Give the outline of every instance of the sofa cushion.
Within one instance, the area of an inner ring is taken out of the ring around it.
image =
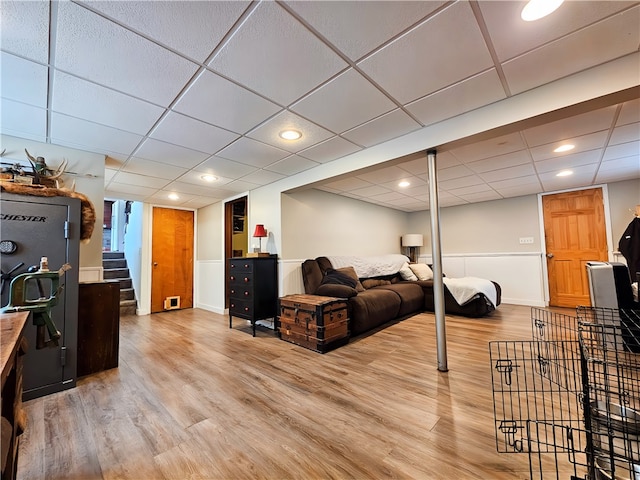
[[[401,303],[398,315],[400,317],[422,311],[424,307],[424,295],[423,288],[419,285],[415,283],[397,283],[395,284],[385,285],[374,288],[375,291],[384,290],[392,291],[399,296]]]
[[[386,290],[380,290],[384,287],[378,287],[361,292],[357,295],[349,299],[350,314],[351,316],[350,328],[352,335],[357,335],[363,333],[387,322],[397,317],[400,309],[401,298],[395,292]]]
[[[364,288],[365,289],[369,289],[378,286],[385,285],[389,285],[391,284],[391,280],[381,279],[369,278],[371,279],[363,279],[361,282]]]
[[[321,285],[324,273],[322,272],[318,263],[316,260],[309,259],[302,262],[302,274],[305,293],[310,294],[314,294],[318,287]]]
[[[424,281],[433,279],[433,272],[429,266],[425,264],[415,263],[417,264],[410,264],[409,266],[410,268],[416,276],[418,280]]]
[[[355,288],[356,284],[356,280],[348,274],[334,269],[330,269],[326,271],[326,272],[320,284],[326,284],[345,285],[350,287]]]
[[[355,286],[356,291],[361,292],[365,290],[365,289],[361,283],[354,268],[355,267],[343,267],[336,270],[336,271],[341,273],[347,275],[355,281]]]
[[[316,289],[315,294],[323,296],[343,298],[350,298],[358,294],[355,288],[345,285],[334,284],[326,283],[327,284],[322,284]]]
[[[416,281],[419,279],[411,269],[408,263],[405,263],[401,268],[398,273],[400,274],[403,280],[410,281]]]

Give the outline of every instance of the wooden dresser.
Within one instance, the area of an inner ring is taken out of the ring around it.
[[[251,258],[237,257],[228,259],[229,285],[229,327],[232,328],[232,317],[234,316],[251,321],[253,337],[255,334],[255,321],[274,317],[274,323],[277,315],[278,297],[277,256],[273,255],[266,257],[255,257]]]
[[[19,437],[24,427],[25,418],[22,409],[22,358],[27,349],[24,334],[30,312],[19,312],[17,313],[4,313],[0,315],[1,334],[0,339],[0,357],[2,368],[1,383],[2,387],[1,400],[1,438],[0,442],[2,459],[1,464],[2,471],[1,476],[2,480],[15,479],[17,472],[18,447]]]

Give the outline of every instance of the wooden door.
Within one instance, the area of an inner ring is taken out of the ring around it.
[[[602,189],[597,188],[542,196],[550,301],[551,306],[574,308],[579,305],[590,305],[589,287],[586,266],[587,261],[608,261]]]
[[[193,308],[193,294],[194,216],[192,211],[168,209],[169,208],[153,207],[152,262],[151,312],[156,313],[175,308],[177,302],[180,308]],[[168,297],[179,297],[179,302],[174,299],[165,304]]]

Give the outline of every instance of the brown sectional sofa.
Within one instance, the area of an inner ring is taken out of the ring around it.
[[[394,319],[400,319],[424,311],[434,311],[433,280],[417,281],[405,281],[399,274],[395,274],[368,280],[381,280],[382,282],[369,282],[362,278],[361,284],[370,288],[361,288],[348,299],[349,313],[351,321],[350,329],[352,335],[358,335],[375,328]],[[478,294],[468,302],[463,305],[459,305],[445,286],[444,296],[446,313],[472,317],[480,317],[492,312],[500,303],[501,289],[498,283],[493,282],[496,288],[497,300],[495,307],[482,293]],[[302,263],[302,271],[305,293],[310,294],[316,294],[327,272],[333,269],[331,263],[327,257],[319,257],[315,259],[309,259]],[[339,296],[341,285],[332,296]],[[385,283],[379,285],[375,283]]]

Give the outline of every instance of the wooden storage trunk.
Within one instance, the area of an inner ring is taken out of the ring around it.
[[[300,294],[287,296],[279,298],[279,309],[278,326],[280,338],[290,342],[318,352],[323,353],[347,343],[349,339],[349,323],[346,299],[313,295]]]

